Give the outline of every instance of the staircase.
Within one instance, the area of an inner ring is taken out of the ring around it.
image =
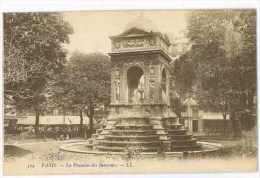
[[[196,138],[192,138],[194,137],[190,134],[188,134],[186,129],[183,129],[183,126],[177,122],[176,123],[176,118],[170,118],[165,120],[164,125],[165,129],[168,134],[167,134],[171,143],[171,151],[178,152],[188,151],[192,151],[199,150],[200,148],[200,146],[197,142]]]
[[[181,124],[179,124],[177,118],[164,118],[162,122],[162,127],[160,128],[158,123],[154,122],[153,119],[146,117],[142,118],[138,117],[127,117],[118,119],[113,125],[106,128],[99,133],[95,147],[97,149],[100,151],[109,152],[125,152],[129,150],[133,150],[137,152],[156,152],[162,148],[159,147],[162,147],[164,142],[165,141],[169,143],[170,147],[167,151],[173,151],[178,152],[199,150],[200,146],[197,144],[197,140],[187,133],[187,130],[183,129]]]
[[[129,150],[134,150],[140,152],[156,152],[160,143],[159,137],[156,133],[156,130],[153,129],[153,125],[150,123],[149,118],[120,118],[119,120],[111,129],[107,130],[107,134],[105,134],[103,138],[99,139],[98,144],[96,147],[98,150],[103,151],[113,152],[114,151],[119,152],[123,152]]]

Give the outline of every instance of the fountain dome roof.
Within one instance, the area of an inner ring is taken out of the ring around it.
[[[147,33],[151,33],[159,35],[169,46],[171,44],[169,39],[168,36],[168,35],[161,33],[157,27],[150,19],[145,17],[142,14],[136,18],[132,21],[127,24],[124,30],[119,36],[123,36],[131,34],[134,30],[136,33],[136,29],[137,31],[141,31]]]

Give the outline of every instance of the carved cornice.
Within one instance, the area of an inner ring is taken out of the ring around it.
[[[143,49],[131,50],[115,51],[108,53],[111,57],[116,56],[123,56],[127,55],[140,54],[160,54],[169,62],[173,61],[172,60],[172,59],[164,50],[156,48],[150,48],[148,49]]]

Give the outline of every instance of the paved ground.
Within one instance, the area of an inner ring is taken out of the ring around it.
[[[162,158],[158,157],[150,158],[138,157],[134,160],[129,161],[126,157],[116,156],[100,156],[80,154],[59,151],[59,145],[70,142],[79,141],[78,139],[76,140],[57,141],[48,139],[50,140],[34,140],[23,142],[16,141],[15,145],[7,147],[5,154],[4,165],[4,175],[14,175],[47,174],[61,174],[92,173],[147,173],[170,172],[194,172],[237,171],[235,170],[244,171],[252,171],[256,169],[256,159],[253,157],[240,157],[242,156],[223,158],[208,158],[188,160],[181,160],[174,158]],[[226,145],[230,145],[232,143],[230,142],[221,141]]]

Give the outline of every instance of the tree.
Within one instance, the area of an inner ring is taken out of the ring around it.
[[[214,108],[215,110],[223,113],[224,120],[226,117],[227,113],[229,113],[233,122],[237,117],[236,113],[247,107],[249,100],[252,101],[251,95],[254,95],[256,82],[255,78],[256,74],[255,64],[256,58],[255,50],[256,46],[255,33],[256,16],[255,11],[250,10],[240,11],[233,11],[231,10],[225,11],[216,10],[212,11],[193,11],[189,19],[188,32],[188,36],[192,43],[192,47],[190,53],[195,67],[197,80],[197,95],[201,104],[210,109]],[[233,130],[238,130],[234,123],[233,125]]]
[[[110,93],[110,62],[109,57],[101,53],[97,53],[85,54],[78,52],[74,52],[71,57],[67,65],[66,66],[66,70],[62,73],[66,76],[60,78],[60,81],[55,84],[61,89],[61,94],[56,92],[56,96],[63,96],[72,108],[76,108],[79,112],[81,129],[83,135],[83,115],[84,113],[88,116],[89,120],[89,130],[91,135],[93,132],[93,126],[94,112],[97,107],[101,105],[106,105],[109,103]]]
[[[49,84],[48,92],[50,96],[48,98],[48,103],[50,107],[55,108],[61,110],[64,117],[64,123],[65,121],[65,116],[68,110],[74,109],[73,108],[70,97],[68,95],[71,89],[70,81],[68,79],[67,81],[69,74],[70,76],[70,72],[66,64],[62,71],[58,74],[55,75],[54,78]]]
[[[36,115],[35,125],[36,133],[38,132],[39,116],[44,106],[43,106],[46,99],[46,89],[48,82],[54,74],[59,72],[62,68],[65,62],[66,53],[62,45],[69,42],[69,37],[68,35],[72,33],[72,29],[68,23],[63,20],[62,16],[58,13],[6,13],[4,16],[4,54],[5,58],[4,65],[4,84],[5,90],[4,92],[5,96],[11,96],[15,99],[13,105],[22,109],[28,109],[33,108]]]
[[[192,96],[193,94],[193,87],[196,80],[196,77],[194,67],[188,52],[186,52],[186,53],[182,55],[173,62],[170,67],[171,80],[170,91],[171,95],[170,96],[170,101],[172,110],[174,111],[179,118],[181,118],[181,114],[185,109],[185,107],[182,102],[188,97]]]
[[[182,99],[186,99],[184,98],[187,97],[187,95],[192,95],[192,91],[194,84],[196,80],[196,76],[194,67],[189,52],[186,53],[182,55],[174,61],[171,66],[171,73],[172,83],[174,83],[175,89]]]

